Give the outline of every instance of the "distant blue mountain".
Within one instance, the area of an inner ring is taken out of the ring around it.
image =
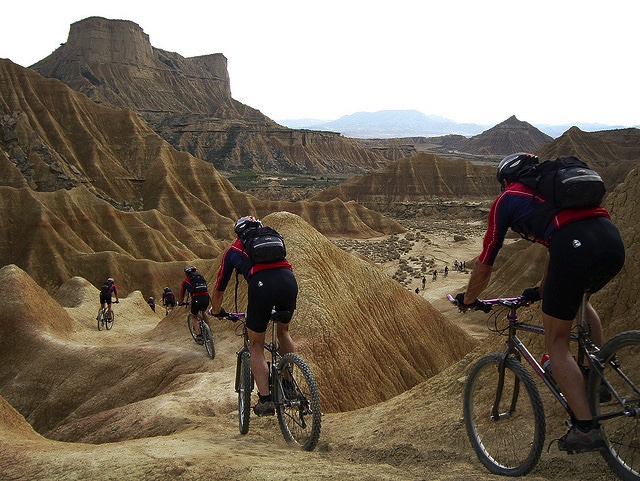
[[[356,138],[430,137],[456,134],[471,137],[479,134],[494,126],[487,124],[461,123],[442,117],[434,115],[428,115],[416,110],[384,110],[375,112],[360,112],[343,116],[336,120],[304,119],[277,120],[280,124],[293,129],[306,129],[339,132],[344,136]],[[587,132],[617,129],[626,127],[591,123],[577,124],[551,125],[533,125],[541,131],[552,137],[557,138],[574,125]]]

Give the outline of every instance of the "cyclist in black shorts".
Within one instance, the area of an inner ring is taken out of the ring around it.
[[[171,309],[175,307],[176,303],[175,295],[169,287],[165,287],[163,291],[162,298],[162,305],[165,306],[166,313],[171,307]]]
[[[112,310],[111,306],[112,302],[112,295],[115,295],[116,299],[115,302],[119,303],[117,288],[115,282],[113,278],[109,277],[108,279],[103,282],[100,288],[100,308],[97,315],[96,319],[99,320],[100,316],[100,311],[107,305],[108,318],[112,318]]]
[[[598,422],[594,422],[587,400],[584,378],[569,348],[570,332],[584,293],[590,296],[609,282],[622,268],[625,256],[624,247],[618,230],[611,221],[607,210],[602,207],[595,207],[560,210],[549,224],[543,238],[536,237],[526,219],[532,219],[534,190],[515,180],[521,169],[539,162],[537,156],[525,153],[517,153],[503,158],[498,167],[497,178],[503,190],[491,207],[482,252],[475,264],[465,293],[455,296],[462,309],[472,307],[489,283],[493,264],[509,228],[516,226],[519,233],[527,235],[548,248],[544,273],[540,287],[527,289],[522,293],[532,301],[542,299],[542,314],[545,331],[545,345],[550,358],[554,378],[564,395],[576,419],[574,425],[559,441],[560,449],[581,452],[605,447]],[[596,345],[602,345],[602,329],[600,319],[592,305],[588,302],[586,318],[592,329],[592,339]]]
[[[295,309],[298,291],[298,285],[290,263],[286,260],[254,264],[248,269],[244,268],[248,256],[239,237],[249,229],[262,227],[262,223],[250,215],[238,219],[235,225],[236,240],[226,251],[219,269],[212,297],[212,307],[210,311],[214,316],[221,317],[226,313],[221,307],[225,289],[235,268],[244,275],[248,283],[248,303],[246,315],[246,324],[249,332],[251,369],[259,391],[259,401],[253,410],[258,416],[273,415],[275,411],[271,394],[269,390],[268,369],[264,354],[265,332],[273,309],[280,311],[289,311],[292,315]],[[279,320],[278,333],[279,350],[282,355],[295,351],[295,347],[289,332],[289,320]]]
[[[196,335],[196,343],[203,344],[203,340],[197,316],[200,311],[205,322],[209,324],[205,311],[209,305],[210,301],[210,297],[207,288],[206,281],[202,275],[198,273],[196,267],[192,265],[187,265],[184,269],[186,277],[182,282],[180,294],[181,304],[185,304],[188,293],[191,297],[191,318],[192,326]]]

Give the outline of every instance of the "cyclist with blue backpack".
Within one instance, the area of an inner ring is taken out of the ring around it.
[[[204,320],[208,325],[208,320],[205,312],[210,302],[210,297],[208,292],[206,280],[202,274],[198,273],[196,267],[192,265],[187,265],[184,269],[186,277],[182,282],[180,294],[181,304],[185,304],[187,295],[191,295],[191,320],[194,331],[196,334],[196,342],[203,345],[203,340],[198,319],[198,313],[200,312]]]
[[[225,253],[217,275],[210,312],[217,317],[224,317],[225,311],[221,306],[225,291],[234,270],[242,274],[248,282],[248,303],[246,313],[246,322],[250,344],[250,360],[251,368],[259,393],[259,401],[254,407],[254,412],[260,416],[273,415],[275,411],[272,395],[269,391],[269,377],[268,368],[264,355],[265,333],[273,310],[290,312],[289,319],[280,319],[277,332],[281,355],[294,352],[295,348],[289,332],[289,323],[295,309],[298,291],[298,285],[290,264],[286,259],[286,250],[282,238],[275,230],[263,226],[261,221],[252,216],[244,216],[237,220],[234,228],[237,238]]]
[[[598,175],[587,167],[585,163],[574,157],[561,157],[553,161],[539,163],[537,155],[517,152],[506,157],[498,164],[497,177],[503,191],[492,204],[481,254],[476,261],[465,293],[457,294],[456,299],[462,311],[476,305],[478,297],[488,286],[493,265],[509,227],[527,239],[544,245],[548,250],[540,288],[528,288],[522,294],[532,302],[542,299],[542,315],[545,332],[545,346],[550,358],[553,375],[571,409],[575,419],[569,431],[558,440],[559,449],[579,453],[605,447],[599,423],[593,421],[586,394],[584,377],[571,353],[569,345],[571,329],[584,294],[589,296],[604,287],[622,268],[625,256],[624,247],[619,231],[610,219],[609,213],[600,204],[604,190],[604,184]],[[602,346],[602,329],[600,319],[592,305],[587,303],[587,321],[591,326],[592,340],[597,346]]]

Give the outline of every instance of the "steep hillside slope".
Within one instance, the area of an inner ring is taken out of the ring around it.
[[[595,132],[585,132],[576,127],[572,127],[561,136],[543,147],[536,153],[543,159],[554,159],[559,156],[574,155],[584,160],[602,175],[609,191],[613,190],[626,176],[630,170],[640,165],[640,129],[633,128]]]
[[[478,135],[474,136],[459,146],[460,150],[478,155],[491,155],[504,156],[512,153],[521,151],[530,152],[534,152],[554,139],[528,123],[518,120],[514,115],[506,120]]]
[[[15,264],[24,269],[43,286],[55,286],[80,273],[93,283],[108,275],[119,274],[126,292],[132,289],[157,291],[159,287],[145,280],[147,271],[165,270],[165,279],[175,275],[176,265],[157,264],[215,258],[220,252],[220,240],[233,237],[233,223],[239,216],[252,213],[261,217],[276,211],[289,211],[301,215],[325,234],[367,237],[405,231],[399,224],[353,202],[263,202],[234,188],[213,166],[184,152],[174,150],[132,112],[99,106],[56,80],[46,79],[31,70],[20,67],[7,60],[0,60],[0,164],[3,168],[0,177],[2,214],[13,222],[2,224],[1,234],[0,265]],[[60,258],[52,257],[45,245]],[[25,238],[42,242],[24,242]]]
[[[382,212],[388,212],[404,204],[418,204],[431,199],[449,200],[472,199],[486,200],[499,193],[499,187],[495,179],[495,169],[490,166],[475,165],[468,161],[460,159],[450,160],[444,159],[432,154],[418,154],[393,162],[381,170],[372,173],[355,176],[342,184],[326,189],[310,199],[324,201],[336,198],[347,200],[354,200],[367,207]]]

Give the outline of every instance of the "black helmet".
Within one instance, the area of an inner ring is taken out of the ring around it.
[[[236,221],[234,229],[235,233],[240,237],[247,229],[262,227],[261,221],[252,216],[243,216]]]
[[[195,272],[197,270],[195,266],[191,265],[187,265],[184,269],[184,271],[187,275],[188,274]]]
[[[525,167],[538,164],[539,160],[537,156],[529,153],[520,152],[518,153],[510,154],[501,160],[498,166],[496,177],[499,183],[502,185],[505,178],[508,182],[514,181],[518,173]]]

